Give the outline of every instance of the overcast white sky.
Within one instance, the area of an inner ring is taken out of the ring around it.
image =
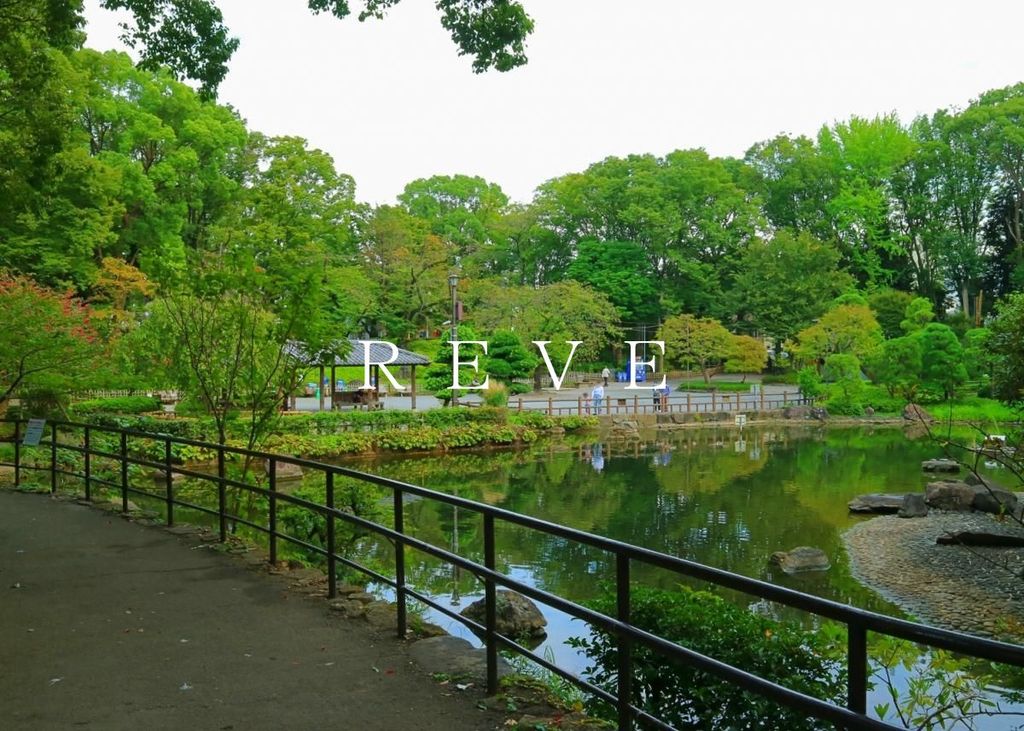
[[[1024,4],[1002,0],[883,0],[838,3],[827,0],[523,0],[537,27],[528,44],[529,65],[508,73],[472,74],[469,58],[459,57],[430,0],[404,0],[383,22],[313,16],[303,0],[218,0],[228,26],[241,41],[219,99],[236,107],[252,127],[269,134],[299,135],[333,155],[338,169],[355,176],[359,199],[374,203],[391,202],[409,180],[436,174],[472,173],[497,183],[514,199],[526,201],[539,183],[609,156],[703,147],[711,154],[739,156],[753,143],[781,133],[812,134],[825,122],[895,111],[905,120],[949,105],[962,106],[983,91],[1024,80],[1024,60],[1018,35],[1024,24]],[[116,17],[87,0],[88,46],[101,49],[118,47]]]

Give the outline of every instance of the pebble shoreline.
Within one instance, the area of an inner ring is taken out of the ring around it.
[[[982,513],[945,512],[932,510],[927,517],[906,519],[891,515],[873,517],[850,528],[843,536],[854,577],[919,620],[937,626],[985,636],[1020,640],[1024,633],[1024,548],[986,548],[936,545],[936,538],[944,533],[960,530],[1024,533],[1019,525]]]

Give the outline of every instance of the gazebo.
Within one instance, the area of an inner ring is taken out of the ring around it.
[[[322,387],[328,367],[330,369],[331,399],[331,408],[336,409],[343,402],[337,396],[335,389],[337,384],[336,371],[337,367],[365,367],[365,351],[362,341],[350,337],[347,341],[348,347],[345,356],[332,355],[330,350],[310,355],[305,343],[294,341],[288,345],[288,353],[306,365],[319,367],[319,410],[324,411],[326,392]],[[411,368],[411,384],[410,393],[412,410],[416,408],[416,367],[431,364],[431,360],[424,356],[396,346],[398,357],[387,366],[407,366]],[[382,363],[388,361],[393,351],[383,342],[372,341],[370,346],[369,359],[371,363]],[[376,401],[380,385],[380,365],[371,365],[373,400]],[[350,403],[362,403],[354,398]],[[359,392],[346,392],[354,395]],[[331,350],[341,350],[337,347]]]

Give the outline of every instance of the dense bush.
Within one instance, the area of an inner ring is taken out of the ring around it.
[[[148,396],[138,395],[88,400],[80,402],[74,405],[74,410],[79,413],[104,413],[139,414],[163,410],[159,398]]]
[[[696,591],[683,587],[672,591],[633,586],[631,596],[631,623],[660,637],[739,668],[754,673],[805,694],[842,704],[845,696],[845,668],[841,658],[836,658],[838,643],[834,632],[803,630],[797,626],[760,616],[707,592]],[[707,673],[665,658],[662,654],[636,643],[633,652],[633,704],[679,729],[786,729],[790,731],[833,729],[831,724],[806,718],[804,714],[780,706]],[[613,694],[616,689],[618,655],[614,636],[599,631],[590,637],[570,639],[570,644],[584,651],[590,663],[585,673],[590,680]],[[588,605],[605,614],[615,617],[616,597],[610,592]],[[593,712],[614,719],[614,709],[595,701]]]
[[[779,374],[765,374],[762,378],[762,384],[769,385],[775,384],[776,385],[782,384],[789,385],[794,385],[798,384],[798,373],[795,371],[787,371]]]

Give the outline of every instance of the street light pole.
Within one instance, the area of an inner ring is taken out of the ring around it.
[[[450,340],[453,342],[457,340],[457,287],[459,278],[457,274],[451,273],[448,280],[451,296],[451,303]],[[451,404],[453,407],[458,405],[456,388],[452,387],[451,391],[452,395]],[[453,386],[454,384],[454,376],[453,378]]]

